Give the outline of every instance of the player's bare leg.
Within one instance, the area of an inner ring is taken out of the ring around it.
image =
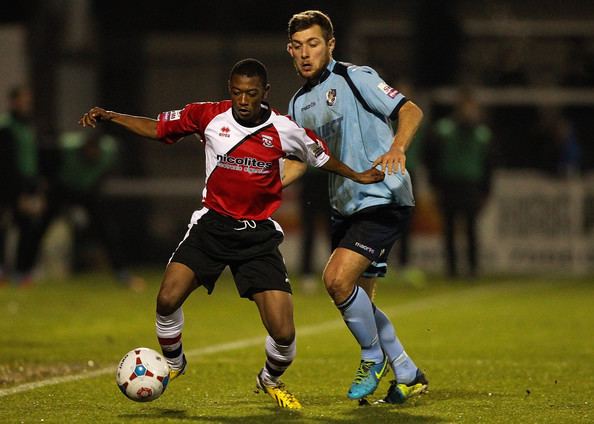
[[[183,350],[181,337],[184,323],[182,305],[192,291],[196,289],[199,285],[192,270],[185,265],[175,262],[168,263],[157,298],[156,315],[156,327],[157,335],[161,349],[171,369],[170,379],[174,379],[185,372],[187,363]]]
[[[266,357],[265,365],[259,373],[256,380],[257,390],[265,392],[274,399],[280,408],[301,409],[301,403],[285,387],[280,377],[292,363],[296,353],[295,326],[294,327],[292,298],[289,293],[277,290],[268,290],[253,295],[253,299],[258,307],[262,321],[268,332],[265,345]]]
[[[351,250],[339,247],[332,254],[324,271],[323,277],[326,288],[336,306],[340,311],[347,326],[361,347],[361,360],[354,380],[348,392],[348,398],[353,399],[361,399],[371,394],[375,391],[380,380],[387,371],[387,359],[382,350],[379,340],[372,303],[366,291],[357,284],[360,276],[370,264],[370,260],[362,255]]]

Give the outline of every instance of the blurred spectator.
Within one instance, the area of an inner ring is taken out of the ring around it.
[[[448,275],[453,278],[458,276],[458,267],[456,251],[456,223],[461,219],[465,225],[465,230],[469,276],[474,277],[478,272],[478,245],[476,224],[479,213],[490,191],[491,173],[491,130],[482,122],[482,115],[479,105],[471,92],[464,92],[460,94],[452,116],[440,119],[434,125],[431,142],[428,146],[429,150],[428,158],[432,185],[436,190],[443,218],[444,236]]]
[[[328,195],[328,174],[308,166],[308,171],[301,177],[300,184],[299,200],[301,213],[300,217],[301,243],[300,261],[301,287],[305,293],[314,293],[322,282],[319,277],[320,270],[315,269],[314,251],[316,239],[322,239],[329,249],[330,225],[330,209]],[[321,228],[323,231],[315,231]]]
[[[74,250],[73,267],[75,272],[85,268],[84,245],[92,236],[101,243],[118,280],[137,292],[145,288],[145,283],[142,279],[131,274],[127,267],[119,235],[120,231],[117,221],[117,213],[110,207],[101,191],[102,183],[117,161],[117,144],[114,138],[99,131],[90,133],[69,132],[62,135],[60,139],[61,165],[58,171],[55,198],[57,208],[69,216],[74,228]]]
[[[548,107],[539,109],[539,119],[533,132],[533,143],[537,146],[541,155],[539,162],[541,169],[552,175],[561,176],[570,176],[580,174],[582,165],[582,155],[580,146],[574,124],[557,108]]]
[[[6,276],[11,275],[16,284],[27,285],[32,282],[32,272],[35,264],[44,227],[44,217],[46,209],[46,184],[39,174],[39,156],[33,120],[33,95],[29,87],[23,85],[12,88],[8,94],[9,112],[0,117],[0,175],[1,181],[0,210],[11,217],[18,229],[18,240],[16,248],[15,262],[9,270],[6,263],[5,241],[6,225],[0,231],[0,253],[2,261],[2,274]]]

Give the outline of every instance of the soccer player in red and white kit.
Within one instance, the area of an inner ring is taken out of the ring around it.
[[[203,208],[193,213],[188,230],[169,261],[157,297],[156,329],[161,348],[171,367],[170,379],[185,373],[187,362],[182,349],[181,334],[184,322],[182,304],[192,291],[202,285],[211,293],[219,276],[226,266],[230,267],[240,296],[254,300],[268,334],[265,343],[266,361],[256,380],[257,388],[268,394],[283,408],[300,409],[301,405],[279,379],[295,358],[296,348],[291,290],[284,261],[278,248],[283,239],[282,228],[270,218],[281,202],[283,157],[292,156],[311,165],[365,184],[382,181],[385,174],[374,168],[358,173],[330,155],[325,143],[309,130],[303,129],[288,118],[279,114],[265,102],[269,89],[266,67],[256,59],[244,59],[232,67],[228,85],[231,101],[190,103],[182,109],[161,113],[157,119],[127,115],[95,107],[83,115],[79,122],[84,127],[95,127],[98,121],[113,122],[138,135],[171,144],[190,134],[198,134],[204,145],[206,156],[206,180],[202,198]]]

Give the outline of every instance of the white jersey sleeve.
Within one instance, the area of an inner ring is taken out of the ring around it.
[[[330,159],[329,150],[325,142],[320,138],[311,130],[303,128],[298,125],[293,121],[286,117],[278,117],[283,119],[275,125],[279,131],[283,151],[288,156],[294,156],[314,167],[321,167]]]

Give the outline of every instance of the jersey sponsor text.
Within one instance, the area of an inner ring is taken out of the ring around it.
[[[252,157],[234,157],[226,155],[217,155],[217,166],[222,168],[251,173],[258,173],[260,174],[269,173],[272,166],[272,162],[261,161]]]

